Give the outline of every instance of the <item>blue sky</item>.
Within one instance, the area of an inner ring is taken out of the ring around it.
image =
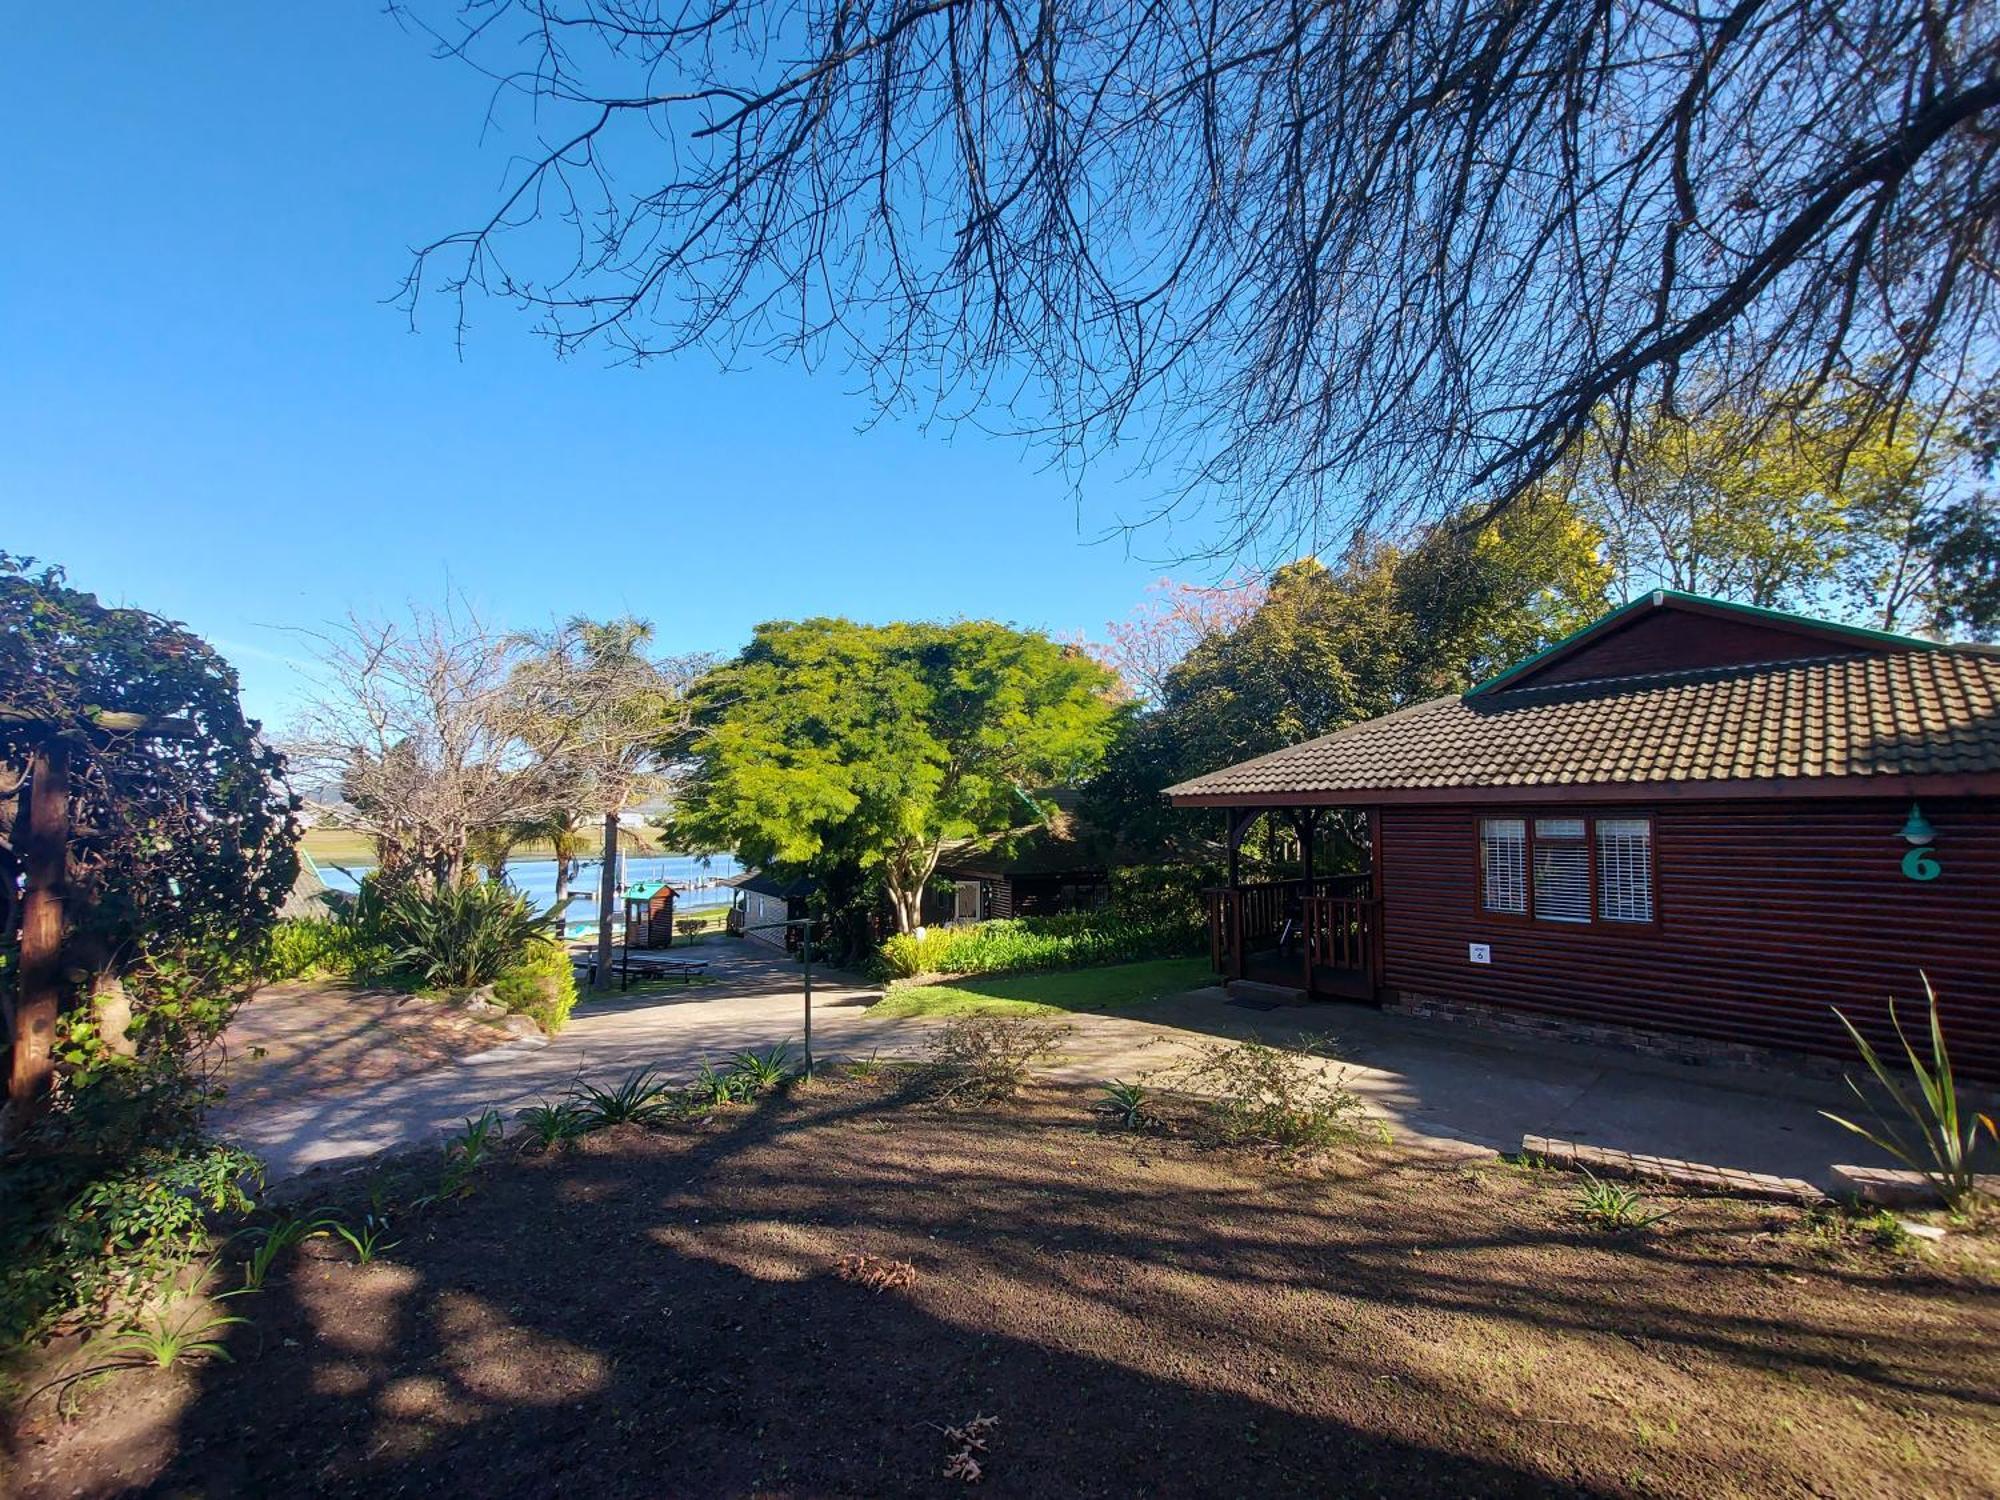
[[[871,413],[842,374],[771,365],[725,375],[700,354],[634,371],[590,355],[561,363],[510,307],[481,303],[462,358],[441,303],[413,334],[391,299],[413,243],[479,218],[520,139],[481,137],[485,90],[367,3],[218,4],[36,7],[12,16],[0,124],[11,144],[0,264],[0,548],[64,564],[74,585],[186,621],[239,665],[250,711],[282,724],[298,694],[296,627],[438,599],[451,586],[509,624],[632,611],[655,621],[666,649],[729,651],[762,619],[839,612],[862,618],[988,616],[1061,632],[1098,632],[1166,569],[1087,539],[1143,498],[1108,467],[1087,478],[1080,518],[1070,485],[1013,442],[963,432],[949,439],[902,422],[859,431]]]

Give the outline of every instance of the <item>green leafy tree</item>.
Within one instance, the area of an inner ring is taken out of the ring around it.
[[[1213,817],[1167,807],[1159,793],[1177,781],[1326,733],[1440,693],[1458,691],[1592,619],[1605,608],[1610,571],[1600,558],[1601,539],[1594,527],[1558,495],[1540,495],[1483,524],[1474,516],[1458,517],[1418,535],[1406,546],[1363,542],[1331,569],[1316,559],[1294,561],[1274,573],[1262,602],[1239,625],[1206,635],[1166,676],[1158,707],[1135,720],[1091,788],[1086,806],[1091,818],[1164,855],[1186,858],[1214,847]]]
[[[218,1031],[251,977],[251,964],[297,874],[295,804],[282,780],[283,762],[240,708],[236,673],[204,640],[144,610],[106,607],[95,596],[67,587],[61,569],[30,572],[31,561],[0,556],[0,952],[18,955],[29,765],[52,738],[67,746],[69,826],[64,886],[60,1007],[66,1035],[80,1040],[58,1053],[71,1085],[102,1061],[88,1035],[95,1006],[104,1045],[171,1062]],[[0,1012],[15,1020],[18,968],[0,961]]]
[[[696,848],[734,848],[751,863],[878,876],[902,932],[918,925],[921,895],[947,840],[1020,826],[1034,787],[1079,783],[1096,769],[1122,715],[1115,676],[1081,652],[1040,635],[989,622],[870,625],[825,618],[763,624],[740,656],[707,675],[693,693],[693,733],[682,743],[690,765],[669,829]]]
[[[1843,614],[1878,628],[1981,632],[1995,624],[1989,593],[2000,557],[2000,530],[1985,495],[1965,491],[1966,471],[1986,453],[1978,404],[1957,427],[1944,410],[1912,401],[1889,413],[1866,390],[1850,389],[1808,403],[1786,393],[1755,403],[1711,404],[1700,417],[1654,408],[1623,442],[1594,445],[1572,472],[1577,501],[1610,536],[1610,556],[1628,595],[1659,584],[1757,605]]]

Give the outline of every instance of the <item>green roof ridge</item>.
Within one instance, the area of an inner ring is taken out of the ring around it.
[[[1494,691],[1620,618],[1659,606],[1670,600],[1691,602],[1755,618],[1811,627],[1857,639],[1909,649],[1944,650],[1946,644],[1919,637],[1838,622],[1799,613],[1668,588],[1654,588],[1630,600],[1469,689],[1464,696],[1470,698]]]

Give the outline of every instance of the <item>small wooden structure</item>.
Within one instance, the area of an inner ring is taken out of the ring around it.
[[[674,905],[679,892],[665,881],[635,882],[625,889],[625,948],[630,949],[666,948],[672,945],[674,933]]]

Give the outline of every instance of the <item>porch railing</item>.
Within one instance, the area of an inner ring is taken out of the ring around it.
[[[1368,875],[1339,875],[1213,888],[1205,892],[1208,908],[1212,966],[1218,973],[1241,974],[1243,955],[1278,946],[1288,920],[1298,921],[1302,964],[1305,954],[1372,954],[1372,882]],[[1368,962],[1316,957],[1311,961],[1341,967],[1366,967]],[[1357,944],[1352,932],[1357,921],[1363,935]]]

